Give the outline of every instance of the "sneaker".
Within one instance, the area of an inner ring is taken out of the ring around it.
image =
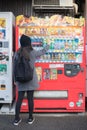
[[[16,118],[13,123],[15,125],[19,125],[19,123],[23,120],[20,119],[16,120]]]
[[[34,122],[35,118],[28,118],[28,124],[32,124]]]

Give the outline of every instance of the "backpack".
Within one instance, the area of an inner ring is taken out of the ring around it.
[[[14,71],[14,75],[15,81],[18,81],[22,83],[28,82],[32,80],[33,78],[33,68],[31,68],[29,61],[30,60],[27,60],[24,56],[20,57],[19,53],[18,56],[15,60]]]

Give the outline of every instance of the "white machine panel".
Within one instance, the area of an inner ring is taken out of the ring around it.
[[[15,20],[14,16],[12,12],[0,12],[0,103],[11,103],[13,99],[13,87],[12,72],[12,62],[13,46],[13,29],[15,25]]]

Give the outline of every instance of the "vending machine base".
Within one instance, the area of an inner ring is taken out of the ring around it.
[[[83,91],[81,90],[80,89],[75,91],[74,89],[68,92],[67,90],[62,91],[64,90],[60,91],[62,90],[54,91],[36,91],[37,94],[41,96],[39,97],[41,98],[37,97],[38,99],[35,98],[34,101],[34,112],[51,112],[49,113],[54,112],[85,112],[85,96],[83,95]],[[22,103],[21,108],[21,112],[28,112],[28,103],[26,98],[25,98]],[[40,95],[43,94],[42,96]],[[55,96],[56,95],[58,96]]]
[[[62,112],[85,112],[85,109],[79,109],[78,107],[73,109],[74,108],[68,108],[68,106],[64,106],[62,105],[62,101],[54,100],[56,101],[52,100],[48,101],[50,100],[42,101],[42,104],[41,101],[37,100],[35,100],[34,103],[35,103],[34,112],[37,112],[35,113],[40,112],[46,113],[45,112],[49,113]],[[21,108],[21,112],[28,112],[28,109],[27,100],[25,99],[22,104]],[[69,105],[73,106],[75,104],[72,102],[71,101]],[[60,104],[60,106],[55,105],[57,104]],[[47,105],[49,101],[49,106],[47,106]],[[79,102],[76,103],[81,104]],[[60,103],[61,101],[61,105]],[[50,106],[51,105],[53,106]]]

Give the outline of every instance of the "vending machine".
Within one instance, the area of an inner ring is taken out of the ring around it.
[[[12,12],[0,12],[0,103],[12,103],[13,97],[13,86],[12,71],[12,64],[13,48],[13,44],[14,40],[13,40],[14,38],[13,33],[15,26],[15,18]]]
[[[33,17],[29,18],[29,22],[26,27],[26,25],[24,21],[23,21],[22,25],[18,24],[20,20],[18,22],[17,20],[16,33],[16,49],[18,49],[19,45],[19,41],[21,34],[24,34],[30,36],[32,41],[32,45],[34,49],[39,50],[43,48],[49,41],[50,45],[48,52],[42,56],[37,58],[36,63],[36,71],[38,76],[38,80],[40,85],[39,89],[35,91],[34,96],[34,112],[84,112],[85,110],[85,102],[86,74],[86,64],[85,37],[85,22],[83,18],[77,19],[69,17],[66,17],[62,18],[61,16],[61,21],[58,20],[60,20],[60,16],[56,15],[58,16],[53,16],[50,18],[46,17],[46,19]],[[25,93],[25,98],[22,103],[21,110],[21,112],[26,112],[28,111],[28,107],[27,102],[26,95]]]

